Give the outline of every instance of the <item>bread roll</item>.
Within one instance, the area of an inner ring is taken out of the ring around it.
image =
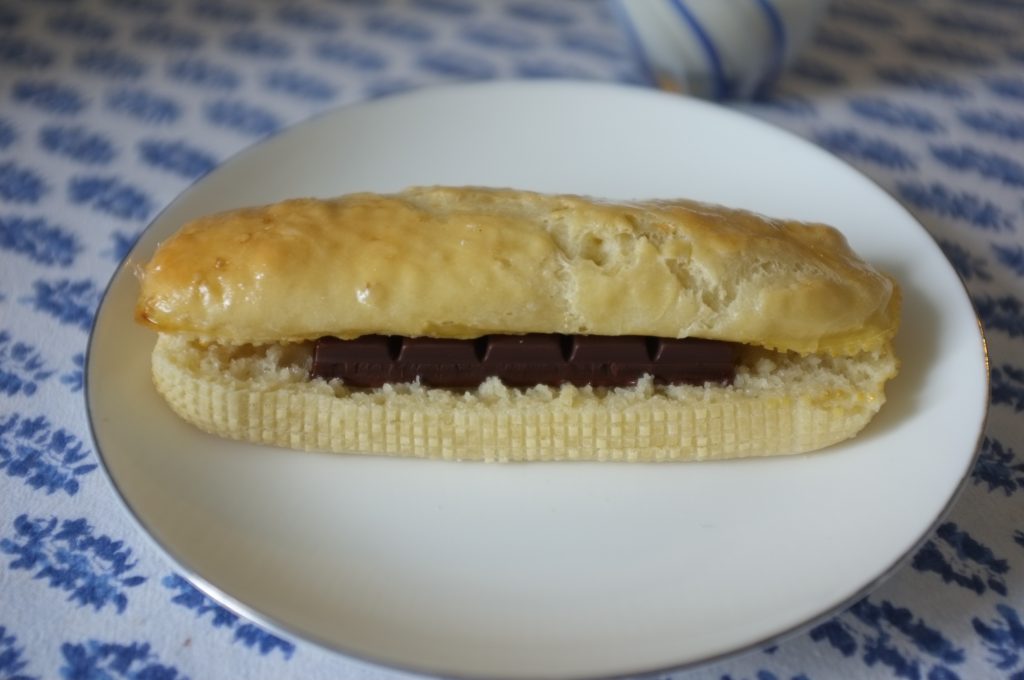
[[[898,326],[900,295],[896,282],[856,257],[839,231],[826,226],[771,219],[748,212],[684,200],[613,203],[581,197],[473,187],[427,187],[390,195],[355,194],[331,200],[301,199],[205,217],[188,224],[163,244],[142,271],[136,318],[160,333],[152,361],[155,385],[179,415],[203,429],[226,437],[302,449],[480,460],[690,460],[794,453],[818,449],[855,435],[884,403],[884,383],[898,371],[891,345]],[[623,388],[559,387],[509,388],[492,378],[475,390],[455,390],[410,384],[360,390],[309,376],[311,341],[322,336],[352,338],[368,334],[470,338],[491,334],[540,333],[695,337],[743,343],[742,357],[732,385],[656,385],[650,378]]]

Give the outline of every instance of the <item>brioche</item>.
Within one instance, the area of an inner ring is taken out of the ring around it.
[[[615,204],[576,197],[480,188],[421,188],[394,195],[356,194],[329,201],[305,199],[214,215],[194,221],[165,243],[144,270],[137,318],[156,329],[233,343],[291,342],[331,335],[347,338],[373,333],[470,339],[493,332],[698,337],[754,344],[781,350],[843,354],[880,347],[894,335],[899,301],[893,281],[858,259],[839,232],[828,227],[767,219],[752,213],[681,200]]]
[[[676,461],[772,455],[817,450],[856,435],[885,402],[884,385],[898,369],[891,342],[898,326],[900,294],[896,281],[857,258],[839,232],[827,226],[772,219],[748,212],[683,200],[612,203],[582,197],[468,187],[426,187],[390,195],[356,194],[331,200],[302,199],[204,217],[188,224],[161,246],[141,272],[136,319],[159,332],[152,360],[153,382],[175,412],[203,430],[229,438],[300,449],[488,461],[543,460]],[[706,338],[744,344],[731,384],[661,385],[648,376],[633,385],[609,388],[563,386],[508,387],[493,377],[474,390],[445,389],[409,383],[364,390],[310,376],[312,341],[323,336],[350,338],[373,334],[473,339],[488,334],[542,333]]]

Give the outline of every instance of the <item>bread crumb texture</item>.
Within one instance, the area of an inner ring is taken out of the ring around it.
[[[885,402],[884,383],[896,374],[898,364],[889,347],[850,356],[802,355],[748,348],[732,386],[661,386],[646,377],[633,387],[610,389],[563,387],[507,388],[494,378],[472,392],[430,388],[414,384],[389,385],[377,390],[350,390],[337,381],[310,380],[311,343],[236,346],[204,343],[161,333],[153,354],[152,371],[157,389],[180,416],[205,431],[233,439],[297,449],[459,460],[510,461],[592,460],[605,461],[680,461],[764,456],[812,451],[846,439],[860,431]]]

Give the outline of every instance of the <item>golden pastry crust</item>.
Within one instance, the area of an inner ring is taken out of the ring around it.
[[[895,282],[857,257],[839,232],[827,226],[772,219],[748,212],[683,200],[612,203],[581,197],[473,187],[424,187],[389,195],[355,194],[331,200],[301,199],[209,216],[188,224],[161,246],[141,272],[141,291],[135,318],[161,332],[236,344],[298,341],[328,335],[346,338],[370,333],[465,338],[492,333],[546,332],[720,339],[803,353],[849,354],[883,348],[897,331],[900,295]]]

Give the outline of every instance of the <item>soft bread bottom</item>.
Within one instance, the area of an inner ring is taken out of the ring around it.
[[[732,386],[659,386],[647,378],[634,387],[611,389],[564,387],[507,388],[493,378],[476,390],[464,392],[410,385],[387,386],[376,390],[358,390],[306,377],[311,356],[308,344],[229,347],[203,344],[161,333],[151,360],[155,386],[177,414],[200,429],[228,438],[304,450],[395,455],[453,460],[520,461],[584,460],[657,462],[720,459],[799,453],[816,450],[852,437],[866,425],[885,401],[884,383],[896,374],[897,362],[890,350],[847,357],[803,356],[748,349]]]

